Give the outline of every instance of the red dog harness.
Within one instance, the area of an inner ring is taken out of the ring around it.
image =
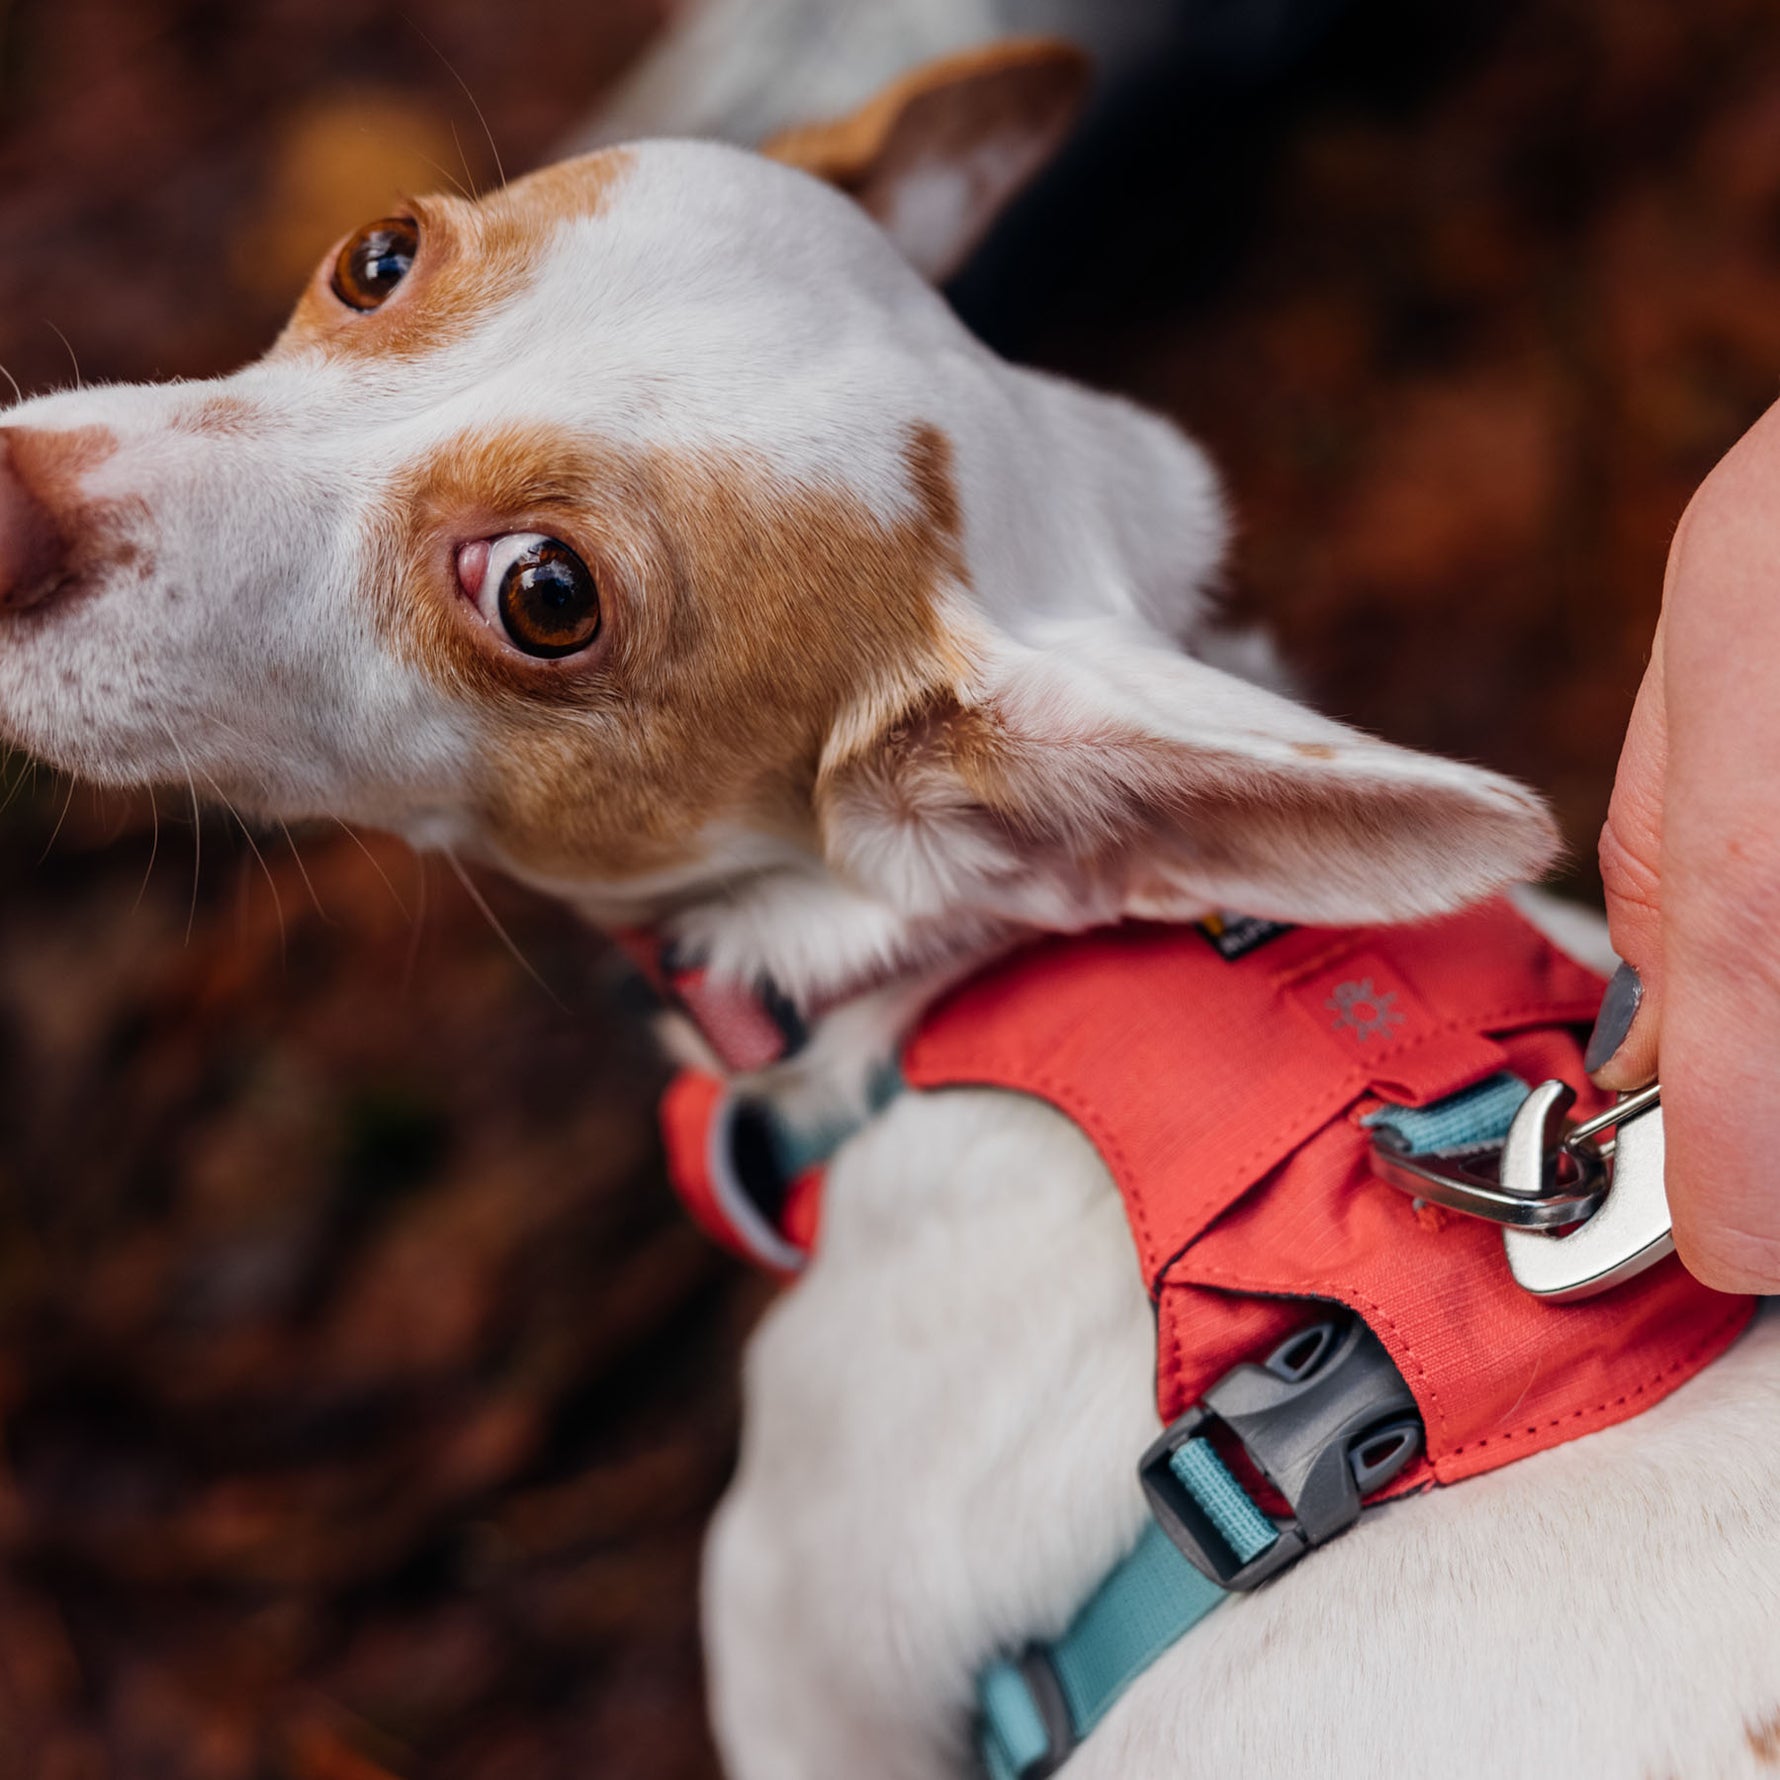
[[[904,1051],[905,1077],[919,1089],[975,1082],[1028,1092],[1055,1105],[1087,1133],[1121,1188],[1145,1280],[1158,1306],[1158,1410],[1170,1422],[1233,1366],[1305,1322],[1303,1298],[1344,1303],[1371,1326],[1414,1392],[1426,1429],[1426,1456],[1387,1493],[1463,1478],[1616,1422],[1649,1406],[1719,1355],[1751,1317],[1755,1301],[1709,1292],[1671,1259],[1602,1297],[1558,1308],[1531,1298],[1512,1282],[1498,1231],[1475,1220],[1420,1206],[1373,1179],[1365,1117],[1384,1103],[1420,1108],[1507,1071],[1531,1083],[1554,1076],[1582,1084],[1581,1045],[1601,999],[1601,981],[1562,955],[1504,902],[1440,922],[1396,930],[1286,932],[1232,962],[1196,929],[1131,928],[1039,944],[972,982],[933,1011]]]
[[[1305,1299],[1344,1303],[1371,1326],[1412,1388],[1426,1424],[1426,1453],[1387,1493],[1461,1479],[1626,1418],[1652,1404],[1722,1353],[1749,1319],[1755,1300],[1707,1291],[1671,1259],[1602,1297],[1557,1307],[1532,1299],[1512,1282],[1495,1229],[1411,1200],[1374,1179],[1366,1116],[1386,1104],[1420,1108],[1506,1071],[1532,1082],[1556,1075],[1582,1085],[1581,1042],[1600,1002],[1601,980],[1558,952],[1504,901],[1445,920],[1398,929],[1265,931],[1264,942],[1234,958],[1201,928],[1134,925],[1033,943],[975,977],[934,1005],[903,1047],[903,1080],[917,1090],[984,1084],[1034,1095],[1063,1111],[1093,1141],[1123,1195],[1144,1279],[1158,1307],[1158,1411],[1171,1421],[1228,1370],[1306,1321]],[[716,1078],[688,1071],[669,1089],[662,1115],[674,1182],[700,1226],[746,1256],[790,1272],[815,1242],[821,1166],[801,1170],[775,1205],[750,1193],[733,1161],[745,1109]]]
[[[1122,1193],[1143,1278],[1157,1309],[1157,1402],[1165,1425],[1189,1416],[1234,1371],[1340,1304],[1364,1321],[1410,1391],[1425,1435],[1417,1458],[1371,1494],[1375,1499],[1465,1478],[1636,1415],[1691,1377],[1729,1346],[1751,1317],[1755,1300],[1709,1292],[1671,1258],[1595,1299],[1552,1306],[1515,1285],[1496,1228],[1413,1201],[1374,1177],[1369,1120],[1396,1108],[1431,1108],[1496,1079],[1561,1077],[1584,1087],[1583,1111],[1604,1103],[1584,1082],[1581,1044],[1601,1000],[1601,980],[1562,955],[1504,901],[1437,922],[1397,929],[1282,930],[1255,923],[1220,930],[1136,925],[1035,942],[985,970],[935,1004],[902,1048],[902,1080],[915,1091],[986,1085],[1034,1096],[1058,1108],[1090,1138]],[[662,1109],[677,1187],[702,1225],[743,1253],[790,1270],[815,1241],[821,1168],[804,1168],[783,1192],[750,1192],[736,1152],[746,1146],[746,1108],[710,1076],[679,1078]],[[1224,1454],[1263,1510],[1278,1499],[1238,1452]],[[1025,1764],[1003,1757],[991,1770],[1024,1773]],[[1041,1715],[1056,1753],[1055,1712]]]

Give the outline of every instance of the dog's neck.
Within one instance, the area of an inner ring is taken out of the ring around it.
[[[743,1082],[750,1096],[771,1100],[776,1113],[794,1128],[854,1124],[869,1111],[874,1085],[926,1007],[944,990],[1016,943],[1024,933],[1006,923],[963,918],[917,922],[847,888],[827,872],[762,872],[625,920],[606,908],[583,907],[620,945],[665,1001],[661,1035],[676,1062]]]

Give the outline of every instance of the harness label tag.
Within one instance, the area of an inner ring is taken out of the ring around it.
[[[1196,923],[1197,930],[1226,961],[1235,962],[1293,929],[1289,925],[1229,911],[1220,911]]]

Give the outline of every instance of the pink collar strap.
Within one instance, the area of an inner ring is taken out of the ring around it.
[[[674,1010],[690,1020],[725,1070],[736,1075],[753,1073],[794,1056],[808,1041],[808,1025],[788,999],[771,984],[758,986],[714,979],[706,966],[685,961],[675,943],[652,928],[617,929],[612,936],[658,995]]]

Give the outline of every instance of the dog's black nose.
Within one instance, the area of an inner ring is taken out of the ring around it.
[[[0,428],[0,610],[16,611],[42,602],[68,578],[68,544],[56,516],[45,502],[33,474],[33,465],[45,455],[37,447],[49,436],[28,427]]]

